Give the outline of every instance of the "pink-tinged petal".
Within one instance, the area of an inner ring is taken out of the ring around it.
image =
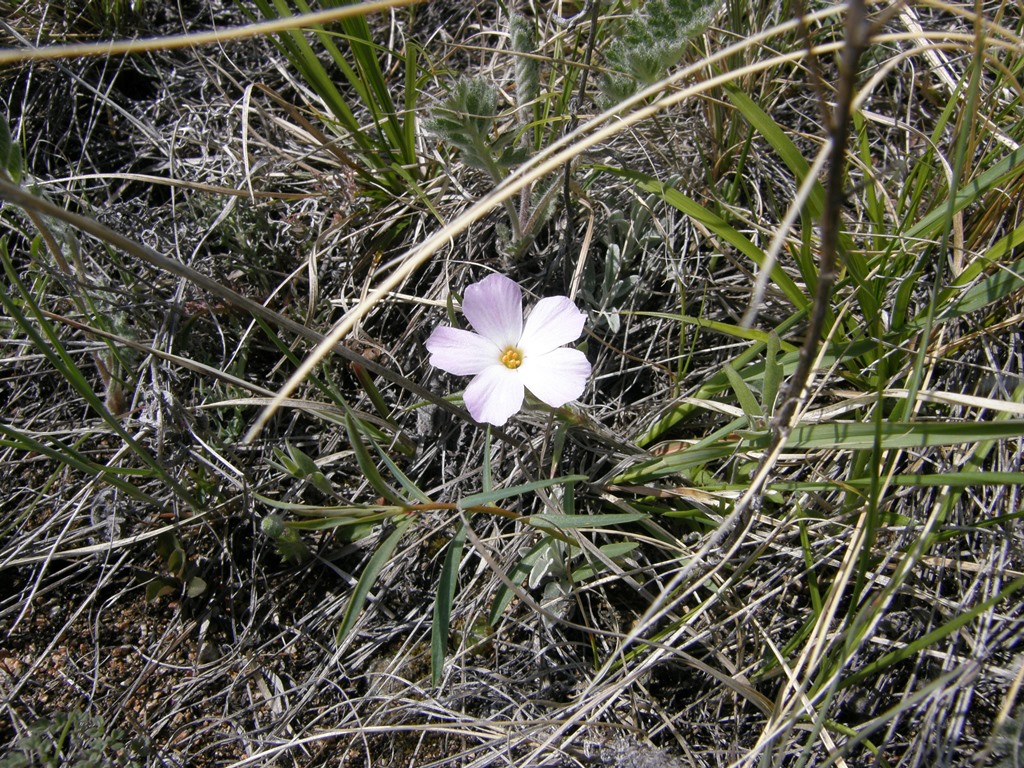
[[[498,362],[501,352],[497,346],[477,334],[464,330],[443,326],[438,326],[424,344],[431,355],[430,364],[451,374],[467,376],[475,375]]]
[[[476,332],[503,349],[509,346],[518,344],[522,331],[523,317],[521,288],[516,282],[500,274],[492,274],[479,282],[466,287],[462,304],[463,312]]]
[[[472,417],[478,422],[501,426],[505,424],[511,416],[520,410],[524,397],[523,383],[517,372],[509,369],[502,365],[492,365],[474,378],[466,388],[464,394],[464,402]]]
[[[527,358],[533,355],[542,355],[566,344],[574,342],[582,333],[585,320],[585,315],[577,309],[569,298],[562,296],[542,298],[533,309],[526,320],[519,347]]]
[[[521,367],[517,370],[524,385],[534,396],[551,407],[559,407],[581,396],[591,372],[591,366],[585,355],[581,351],[569,348],[560,348],[543,355],[525,358]]]

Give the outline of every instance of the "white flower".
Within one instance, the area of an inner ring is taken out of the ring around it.
[[[461,308],[476,333],[445,326],[437,327],[426,342],[431,364],[451,374],[474,377],[464,391],[464,402],[473,418],[479,422],[501,426],[522,407],[525,390],[551,407],[558,407],[581,396],[592,368],[582,351],[562,346],[575,341],[582,333],[585,317],[566,296],[546,297],[537,303],[523,323],[522,292],[518,284],[505,276],[493,274],[466,288]]]

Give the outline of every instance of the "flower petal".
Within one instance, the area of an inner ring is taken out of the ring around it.
[[[591,366],[583,352],[569,348],[560,348],[543,355],[526,357],[521,367],[517,370],[524,385],[534,396],[551,407],[559,407],[581,396],[591,372]]]
[[[463,312],[476,332],[502,349],[510,346],[517,345],[522,334],[523,319],[522,304],[522,291],[516,282],[500,274],[492,274],[479,282],[466,287],[462,304]]]
[[[541,355],[578,339],[582,332],[586,316],[577,309],[569,298],[562,296],[542,298],[533,309],[526,320],[519,346],[527,359],[532,355]]]
[[[464,393],[464,402],[475,421],[501,426],[522,407],[524,396],[523,383],[518,373],[499,364],[485,369],[470,382]]]
[[[430,364],[454,375],[475,375],[498,362],[501,351],[495,344],[476,334],[468,331],[444,326],[438,326],[424,344],[431,355]]]

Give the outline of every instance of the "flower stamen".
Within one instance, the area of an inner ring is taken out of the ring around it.
[[[523,359],[522,353],[514,347],[509,346],[500,357],[501,363],[508,368],[514,370],[518,368],[522,365]]]

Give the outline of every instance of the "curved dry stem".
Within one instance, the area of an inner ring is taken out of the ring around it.
[[[356,16],[362,16],[416,3],[421,0],[372,0],[368,2],[323,11],[250,24],[230,29],[138,40],[126,40],[84,44],[58,45],[35,48],[0,50],[0,66],[22,62],[137,54],[151,51],[183,49],[246,39],[315,26]]]

